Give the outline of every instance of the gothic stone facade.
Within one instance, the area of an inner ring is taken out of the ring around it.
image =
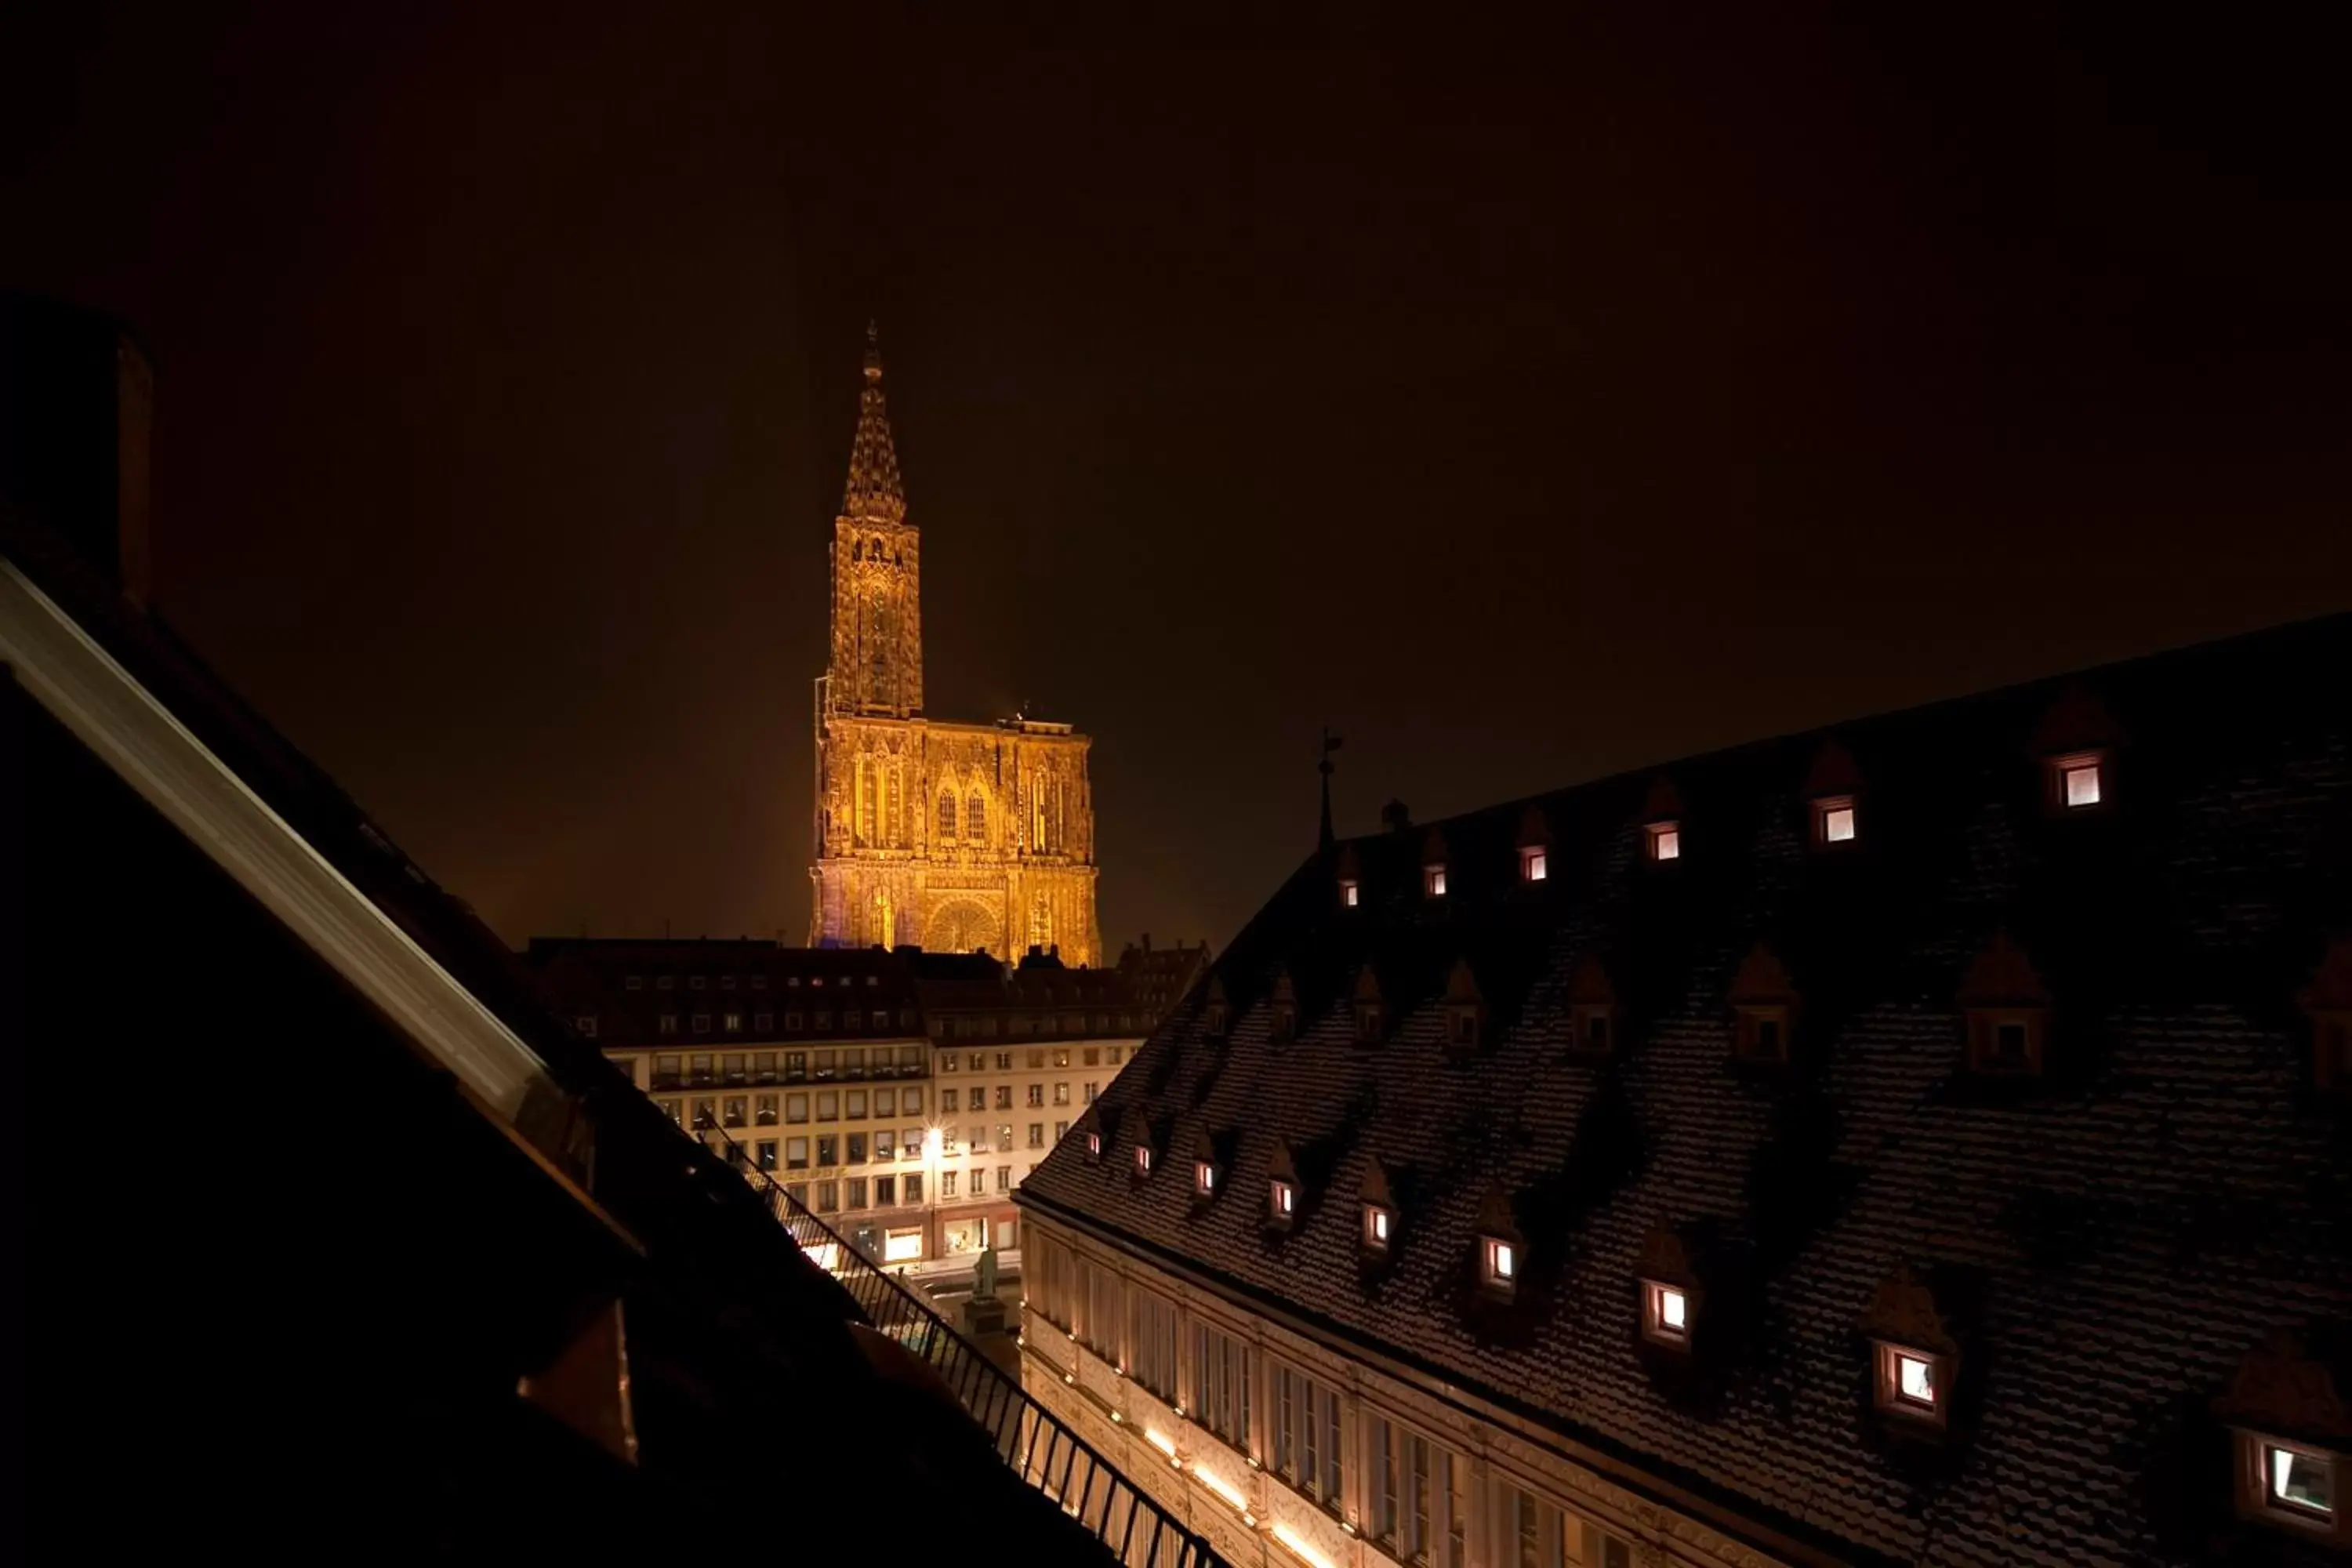
[[[811,943],[898,946],[1009,955],[1030,944],[1058,951],[1068,964],[1098,963],[1092,805],[1087,770],[1088,739],[1066,725],[1018,718],[992,724],[948,723],[923,716],[919,531],[909,523],[882,393],[879,356],[869,344],[846,494],[832,545],[831,668],[820,680],[815,713],[817,768]]]

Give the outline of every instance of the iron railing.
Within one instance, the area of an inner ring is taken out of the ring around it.
[[[802,1251],[840,1284],[861,1318],[936,1371],[990,1438],[1000,1458],[1028,1483],[1056,1502],[1129,1568],[1228,1568],[1211,1546],[1100,1455],[1061,1419],[1030,1396],[1017,1379],[955,1330],[913,1290],[798,1201],[720,1127],[701,1126],[693,1134],[743,1178]]]

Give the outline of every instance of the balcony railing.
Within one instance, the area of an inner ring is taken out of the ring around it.
[[[913,1291],[793,1197],[772,1176],[760,1171],[744,1147],[718,1128],[705,1128],[698,1135],[751,1186],[804,1253],[840,1283],[860,1317],[935,1370],[990,1437],[1001,1459],[1095,1536],[1116,1559],[1130,1568],[1228,1568],[1208,1543],[1121,1473],[1052,1412],[1032,1399],[1017,1379],[952,1328]]]

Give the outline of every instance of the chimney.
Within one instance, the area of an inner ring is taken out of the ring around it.
[[[1402,832],[1410,828],[1411,823],[1408,806],[1401,801],[1391,800],[1382,808],[1381,820],[1384,829],[1391,832]]]

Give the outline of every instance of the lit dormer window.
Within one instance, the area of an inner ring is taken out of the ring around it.
[[[1087,1157],[1090,1163],[1098,1162],[1102,1150],[1102,1141],[1099,1132],[1089,1131],[1087,1136],[1086,1144]]]
[[[1678,822],[1671,820],[1646,824],[1647,858],[1654,862],[1668,862],[1680,859],[1680,833]]]
[[[1394,1211],[1383,1205],[1368,1203],[1363,1207],[1363,1245],[1374,1253],[1386,1253],[1391,1245],[1394,1222]]]
[[[1939,1386],[1937,1357],[1899,1346],[1882,1345],[1880,1351],[1885,1402],[1894,1407],[1906,1407],[1913,1412],[1941,1415],[1942,1391]]]
[[[2323,1541],[2339,1549],[2352,1547],[2352,1525],[2343,1491],[2347,1462],[2341,1415],[2332,1367],[2306,1356],[2298,1340],[2282,1332],[2243,1357],[2228,1392],[2214,1402],[2214,1412],[2230,1424],[2236,1452],[2236,1509],[2241,1517]]]
[[[1223,1038],[1229,1026],[1230,1010],[1227,997],[1221,976],[1212,974],[1207,990],[1203,1019],[1204,1031],[1209,1038]]]
[[[1857,837],[1856,804],[1853,796],[1832,796],[1816,800],[1813,805],[1816,842],[1822,845],[1832,845],[1851,842]]]
[[[1674,1352],[1687,1352],[1691,1347],[1700,1294],[1690,1252],[1681,1234],[1669,1225],[1656,1224],[1644,1238],[1637,1275],[1641,1291],[1641,1331],[1643,1341]]]
[[[1152,1161],[1151,1151],[1148,1145],[1139,1144],[1135,1150],[1134,1162],[1136,1174],[1139,1177],[1147,1177],[1150,1174]]]
[[[2096,753],[2084,753],[2056,759],[2053,763],[2055,797],[2061,807],[2069,810],[2078,810],[2099,805],[2104,798],[2103,759]]]
[[[1339,881],[1340,900],[1343,908],[1353,909],[1360,906],[1360,889],[1359,882],[1351,878]]]
[[[2337,1506],[2336,1457],[2326,1452],[2278,1439],[2268,1439],[2261,1444],[2263,1501],[2268,1510],[2297,1521],[2333,1527]]]
[[[1946,1327],[1930,1289],[1907,1269],[1899,1269],[1880,1285],[1861,1326],[1873,1342],[1874,1407],[1881,1415],[1896,1417],[1913,1432],[1938,1431],[1946,1425],[1958,1359],[1958,1347]]]
[[[1381,1038],[1386,1022],[1384,998],[1376,973],[1368,965],[1360,972],[1354,984],[1351,1004],[1356,1040],[1360,1043],[1375,1044]]]
[[[1548,879],[1548,850],[1540,847],[1523,847],[1519,852],[1520,877],[1523,881],[1529,883],[1541,883]]]
[[[1196,1193],[1202,1197],[1213,1196],[1216,1186],[1216,1173],[1214,1165],[1208,1160],[1196,1161]]]
[[[1487,1288],[1507,1294],[1515,1289],[1518,1258],[1517,1245],[1508,1241],[1488,1237],[1483,1239],[1482,1279]]]
[[[1269,1221],[1276,1226],[1286,1226],[1296,1215],[1297,1190],[1293,1182],[1281,1178],[1273,1178],[1269,1184]]]
[[[1643,1334],[1654,1341],[1679,1348],[1687,1343],[1691,1327],[1691,1309],[1688,1292],[1677,1285],[1644,1280]]]
[[[1442,898],[1447,893],[1447,869],[1444,864],[1433,864],[1423,867],[1423,881],[1425,895],[1431,898]]]

